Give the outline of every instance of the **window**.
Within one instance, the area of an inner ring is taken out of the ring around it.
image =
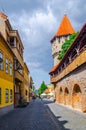
[[[10,102],[12,102],[12,90],[10,90]]]
[[[26,97],[28,94],[27,89],[26,91]]]
[[[6,90],[6,103],[8,103],[9,99],[9,92],[7,88]]]
[[[6,57],[6,73],[8,73],[8,59]]]
[[[0,89],[0,105],[1,103],[1,87]]]
[[[0,51],[0,70],[3,70],[3,55]]]
[[[10,63],[10,76],[12,76],[12,63]]]
[[[10,37],[10,44],[13,48],[14,46],[14,37]]]
[[[60,44],[60,38],[59,36],[58,41]]]

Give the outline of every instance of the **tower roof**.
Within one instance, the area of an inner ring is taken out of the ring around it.
[[[65,14],[62,20],[58,30],[57,31],[55,35],[55,36],[59,37],[57,36],[61,36],[75,33],[75,31],[70,22],[66,14]]]
[[[0,12],[0,17],[4,18],[2,19],[7,19],[7,17],[4,13]]]

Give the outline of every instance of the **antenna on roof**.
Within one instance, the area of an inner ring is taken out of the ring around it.
[[[67,15],[67,9],[64,10],[64,15]]]

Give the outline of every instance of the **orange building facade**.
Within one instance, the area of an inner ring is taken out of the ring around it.
[[[86,24],[85,24],[72,44],[65,54],[61,61],[55,66],[52,68],[49,74],[50,74],[50,81],[53,85],[54,83],[55,93],[55,98],[56,102],[61,104],[81,111],[86,112]]]

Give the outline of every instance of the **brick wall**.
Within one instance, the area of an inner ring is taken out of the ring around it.
[[[55,90],[56,96],[56,102],[66,105],[73,107],[75,109],[82,110],[80,111],[86,112],[86,63],[85,63],[79,67],[75,70],[73,71],[57,83],[56,86]],[[61,89],[62,87],[62,91],[61,93]],[[67,88],[67,93],[66,91]]]

